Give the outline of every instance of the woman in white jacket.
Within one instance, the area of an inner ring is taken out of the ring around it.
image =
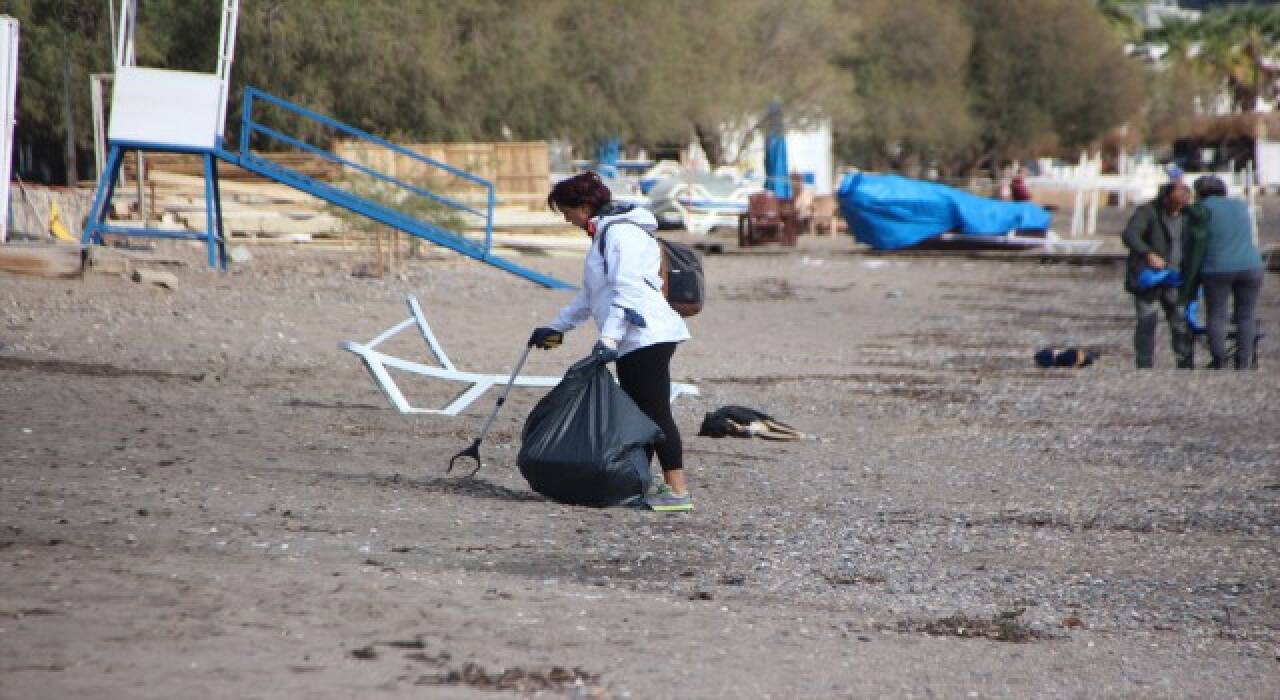
[[[593,317],[601,333],[592,353],[605,361],[616,361],[618,383],[649,418],[661,428],[665,437],[655,448],[663,473],[664,484],[645,500],[654,511],[672,512],[691,511],[693,506],[684,475],[681,436],[670,411],[670,362],[678,343],[691,338],[683,319],[670,306],[663,295],[660,271],[661,251],[652,233],[658,226],[650,210],[611,201],[611,193],[596,174],[588,171],[557,183],[548,196],[548,205],[563,215],[566,221],[586,231],[593,240],[584,263],[582,290],[551,324],[535,329],[528,344],[548,350],[562,343],[563,333]]]

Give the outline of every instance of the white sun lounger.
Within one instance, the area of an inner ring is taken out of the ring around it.
[[[411,295],[406,299],[412,317],[395,325],[365,344],[348,341],[340,343],[339,348],[357,354],[384,395],[396,410],[403,414],[433,414],[455,416],[463,411],[474,401],[494,386],[505,386],[511,378],[506,374],[484,374],[459,370],[448,357],[431,329],[416,298]],[[414,407],[408,400],[388,372],[389,368],[448,381],[459,382],[470,385],[442,409]],[[376,350],[379,345],[413,325],[417,326],[430,352],[439,366],[428,365],[392,356]],[[511,382],[513,386],[536,387],[552,387],[560,382],[561,377],[520,375]],[[671,400],[685,394],[699,395],[698,389],[692,385],[672,382]]]

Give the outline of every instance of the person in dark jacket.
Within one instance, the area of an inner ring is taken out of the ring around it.
[[[1180,182],[1171,182],[1162,186],[1154,200],[1137,208],[1124,229],[1121,239],[1129,251],[1125,283],[1125,289],[1134,296],[1136,323],[1134,337],[1135,365],[1141,369],[1154,367],[1155,337],[1159,311],[1163,311],[1171,330],[1173,351],[1179,368],[1191,369],[1194,365],[1193,342],[1187,323],[1178,304],[1178,288],[1161,285],[1143,289],[1139,280],[1144,269],[1176,271],[1180,269],[1186,244],[1186,217],[1183,210],[1191,200],[1191,188]]]
[[[1206,213],[1203,259],[1196,271],[1204,290],[1206,313],[1206,327],[1212,358],[1211,368],[1217,369],[1226,366],[1226,338],[1228,322],[1229,300],[1233,303],[1237,332],[1237,351],[1234,360],[1236,369],[1252,368],[1257,328],[1257,304],[1264,277],[1264,264],[1255,242],[1253,220],[1244,201],[1228,197],[1225,183],[1214,175],[1196,179],[1195,186],[1198,207]]]

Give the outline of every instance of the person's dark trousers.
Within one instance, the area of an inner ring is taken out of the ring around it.
[[[1234,299],[1234,316],[1237,328],[1237,350],[1235,360],[1237,369],[1248,369],[1252,367],[1257,329],[1257,304],[1264,277],[1262,268],[1226,273],[1205,273],[1202,277],[1206,308],[1206,323],[1210,349],[1215,367],[1226,367],[1226,339],[1229,322],[1229,299]]]
[[[663,471],[683,468],[681,436],[671,413],[670,394],[671,390],[670,363],[676,348],[677,343],[660,343],[633,351],[619,358],[616,363],[619,384],[646,416],[653,420],[663,432],[665,438],[656,445],[656,452]]]
[[[1137,369],[1153,368],[1154,361],[1156,328],[1159,320],[1159,311],[1162,310],[1170,327],[1173,351],[1179,368],[1189,369],[1194,367],[1194,343],[1186,321],[1177,303],[1177,289],[1161,289],[1153,296],[1134,296],[1136,319],[1134,338],[1135,362]]]

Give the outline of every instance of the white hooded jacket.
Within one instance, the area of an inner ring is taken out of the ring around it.
[[[657,343],[685,341],[691,337],[683,319],[670,306],[663,295],[660,269],[662,252],[651,232],[657,229],[656,219],[648,209],[610,203],[592,222],[596,233],[585,260],[582,288],[570,304],[562,309],[550,327],[562,332],[572,329],[590,317],[595,320],[601,336],[617,340],[620,356]],[[603,255],[600,238],[604,236]]]

